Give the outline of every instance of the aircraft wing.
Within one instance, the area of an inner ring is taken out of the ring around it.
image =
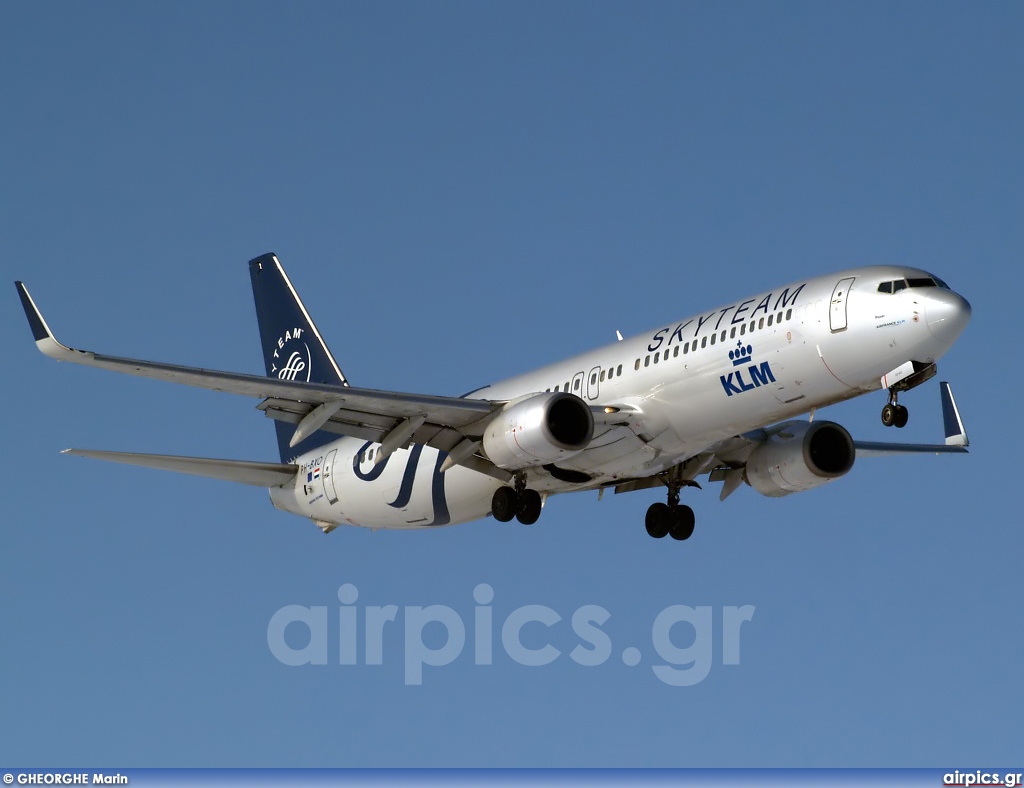
[[[755,449],[792,422],[786,422],[728,438],[658,475],[623,481],[615,485],[615,493],[621,493],[667,485],[669,481],[692,485],[697,477],[707,473],[709,482],[724,481],[719,500],[724,500],[742,485],[747,460]],[[945,438],[945,443],[927,444],[865,441],[853,440],[857,457],[869,457],[905,454],[968,454],[969,441],[949,384],[942,381],[940,388]]]
[[[406,440],[449,451],[468,436],[479,436],[487,419],[503,407],[506,402],[372,390],[347,386],[283,380],[264,376],[219,371],[113,356],[67,347],[56,339],[23,283],[15,282],[37,346],[42,353],[57,360],[212,390],[260,398],[264,400],[258,407],[273,419],[300,424],[308,417],[305,427],[307,434],[319,429],[378,442],[398,427],[416,427]],[[465,464],[474,463],[471,457]]]
[[[912,454],[929,453],[933,454],[956,453],[968,453],[969,441],[957,406],[953,397],[950,385],[946,382],[940,382],[940,388],[945,438],[945,444],[910,444],[864,441],[854,441],[858,456],[883,456],[901,454]]]

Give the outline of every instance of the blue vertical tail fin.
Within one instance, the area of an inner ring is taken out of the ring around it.
[[[292,381],[302,381],[347,386],[348,383],[277,258],[275,254],[269,253],[251,260],[249,264],[257,317],[267,376]],[[288,446],[296,427],[288,422],[275,421],[279,449],[282,462],[323,445],[336,437],[324,432],[316,432],[294,447]]]

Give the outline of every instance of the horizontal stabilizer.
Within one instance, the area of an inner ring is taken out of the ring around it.
[[[161,455],[76,449],[67,449],[61,453],[115,462],[189,474],[269,488],[283,485],[294,479],[298,471],[298,466],[285,464]]]

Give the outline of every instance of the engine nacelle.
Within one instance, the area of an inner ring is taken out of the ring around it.
[[[746,480],[757,492],[769,497],[778,497],[818,487],[849,472],[855,461],[855,445],[848,431],[839,424],[826,421],[817,422],[795,421],[788,424],[755,449],[746,463]]]
[[[491,421],[484,432],[482,444],[487,457],[498,467],[509,471],[558,462],[579,453],[589,445],[594,433],[594,421],[589,406],[579,397],[567,392],[537,394],[509,405]]]

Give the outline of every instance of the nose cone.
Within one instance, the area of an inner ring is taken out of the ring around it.
[[[935,339],[948,346],[954,342],[964,329],[969,321],[971,314],[971,306],[962,296],[950,290],[936,289],[927,296],[925,307],[926,320],[929,330]]]

